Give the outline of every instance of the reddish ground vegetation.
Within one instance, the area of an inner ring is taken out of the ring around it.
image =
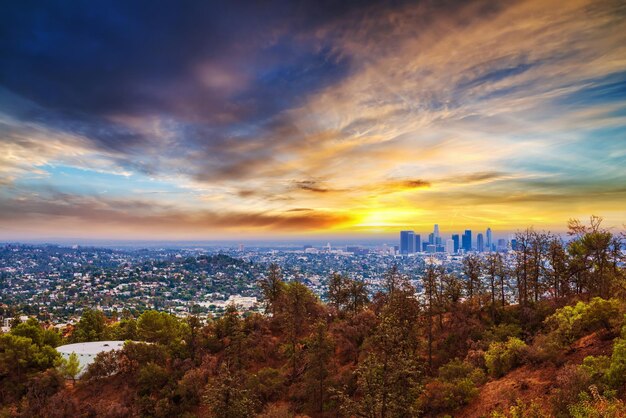
[[[549,361],[538,365],[525,365],[513,370],[499,379],[492,379],[480,388],[480,393],[473,401],[456,413],[455,417],[471,418],[488,417],[493,410],[506,410],[520,399],[527,403],[534,401],[538,402],[544,412],[550,413],[552,407],[551,398],[555,389],[558,372],[562,366],[557,366]],[[575,365],[580,365],[586,356],[610,355],[613,344],[612,339],[607,339],[605,334],[594,333],[583,337],[572,344],[570,349],[564,356],[564,365],[570,364]]]

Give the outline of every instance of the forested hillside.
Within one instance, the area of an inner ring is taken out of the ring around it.
[[[365,283],[351,279],[347,271],[330,276],[326,303],[319,300],[302,282],[283,282],[279,266],[273,265],[260,283],[267,314],[241,314],[232,306],[225,315],[204,324],[192,316],[182,320],[163,312],[147,311],[137,318],[127,313],[120,321],[110,321],[99,311],[86,311],[71,335],[63,337],[33,319],[13,327],[9,333],[0,335],[0,417],[93,417],[153,416],[158,417],[366,417],[370,418],[431,416],[558,417],[626,417],[626,276],[623,247],[624,237],[602,227],[600,219],[593,217],[590,224],[570,221],[568,242],[550,234],[528,230],[518,234],[515,265],[507,268],[497,252],[482,260],[472,255],[466,257],[462,275],[451,274],[443,266],[429,265],[420,280],[423,291],[418,294],[407,276],[392,268],[384,276],[385,290],[370,297]],[[68,362],[62,362],[53,347],[62,343],[113,339],[128,340],[123,350],[99,355],[94,364],[74,383],[76,372]]]

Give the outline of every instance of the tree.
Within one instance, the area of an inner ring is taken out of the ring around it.
[[[517,292],[519,304],[523,307],[528,303],[528,293],[530,270],[530,261],[532,230],[528,229],[524,231],[516,233],[515,264],[515,274],[517,281]]]
[[[482,267],[480,257],[475,254],[468,254],[463,260],[463,270],[466,280],[466,294],[471,303],[476,297],[480,306],[480,302],[479,297],[482,291],[482,285],[480,279]]]
[[[101,311],[89,309],[86,309],[82,315],[72,334],[72,342],[85,342],[98,341],[102,339],[106,327],[105,316]]]
[[[343,310],[348,302],[348,277],[334,271],[328,281],[328,298],[329,304],[339,311]]]
[[[440,285],[439,287],[440,277],[444,273],[433,264],[428,264],[423,278],[423,282],[426,310],[427,331],[428,353],[428,363],[429,369],[432,369],[433,333],[433,318],[436,314],[440,314],[440,330],[442,326],[442,319],[441,314],[443,310],[440,303]]]
[[[200,332],[202,325],[199,318],[194,315],[190,315],[185,320],[187,325],[186,330],[185,341],[190,354],[193,361],[195,361],[197,357],[197,353],[199,348],[200,338],[201,337]]]
[[[366,283],[355,279],[351,279],[348,285],[348,299],[347,310],[351,311],[354,316],[367,305],[369,301]]]
[[[551,235],[548,242],[546,255],[547,261],[545,268],[546,281],[550,284],[551,292],[555,300],[566,296],[570,293],[568,257],[564,246],[561,239],[555,235]]]
[[[356,402],[347,402],[347,408],[354,415],[379,418],[407,416],[417,416],[419,412],[417,402],[422,389],[420,367],[415,351],[417,341],[406,338],[406,325],[391,313],[387,313],[381,318],[381,322],[370,339],[371,348],[364,360],[360,364],[356,371],[357,379],[357,391],[360,395],[360,400]]]
[[[330,304],[341,313],[350,312],[353,316],[369,302],[365,283],[348,277],[335,272],[331,276],[328,282],[328,299]]]
[[[505,274],[503,261],[500,253],[494,252],[496,253],[489,253],[485,260],[485,269],[489,279],[491,302],[491,308],[492,320],[495,320],[496,306],[496,299],[497,295],[496,288],[498,281],[498,277],[500,280],[500,297],[502,306],[506,305],[505,304],[504,279]]]
[[[297,282],[291,282],[286,285],[280,301],[280,309],[277,315],[278,322],[282,324],[282,328],[286,341],[286,352],[291,361],[291,380],[296,379],[302,372],[301,368],[302,364],[302,349],[301,338],[308,333],[308,330],[318,317],[321,312],[321,307],[317,298],[304,284]]]
[[[62,375],[67,378],[71,378],[74,383],[78,375],[79,375],[83,368],[80,364],[78,357],[76,353],[71,353],[68,359],[60,358],[59,364],[57,367]]]
[[[568,222],[568,234],[576,238],[568,244],[568,251],[572,259],[574,274],[578,281],[577,291],[588,290],[592,296],[609,297],[613,289],[621,289],[623,273],[618,266],[622,244],[621,238],[614,235],[609,231],[601,226],[603,218],[596,216],[591,216],[589,225],[585,225],[575,218]]]
[[[307,389],[307,394],[311,395],[311,402],[314,406],[315,410],[321,414],[324,410],[324,402],[326,399],[327,387],[327,383],[330,373],[330,365],[332,361],[333,349],[333,343],[328,334],[327,325],[322,319],[315,324],[312,336],[308,338],[306,343],[307,349],[305,357],[307,365],[304,375],[304,383]]]
[[[171,347],[181,344],[183,328],[182,323],[174,316],[164,312],[159,312],[152,310],[147,310],[139,318],[137,322],[138,336],[141,340],[149,342],[158,343]]]
[[[279,266],[273,262],[269,267],[268,275],[258,282],[264,299],[266,312],[275,315],[277,307],[276,305],[284,290],[285,285],[282,279],[282,275]]]
[[[222,365],[217,376],[210,380],[207,386],[204,398],[206,404],[208,405],[213,417],[218,418],[245,418],[254,416],[257,403],[250,391],[242,385],[242,376],[236,376],[232,374],[226,365]]]

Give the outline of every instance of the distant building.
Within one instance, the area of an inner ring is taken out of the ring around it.
[[[430,233],[428,236],[428,244],[435,244],[435,237],[434,233]]]
[[[407,255],[415,252],[415,235],[414,231],[405,230],[400,232],[400,254]]]
[[[462,238],[462,246],[463,250],[467,252],[471,251],[472,247],[472,234],[471,230],[465,230],[465,231]]]
[[[478,252],[483,252],[484,250],[484,238],[482,233],[478,233],[477,238],[477,248]]]
[[[506,251],[507,249],[507,241],[504,239],[498,239],[497,247],[497,251]]]
[[[451,236],[454,243],[454,253],[458,253],[460,246],[460,238],[459,234],[455,234]]]
[[[370,251],[366,248],[365,248],[358,246],[347,246],[346,251],[346,252],[351,253],[357,255],[367,255],[369,252]]]
[[[428,246],[427,244],[427,252],[430,253],[435,253],[437,250],[437,246],[433,244],[429,244]]]
[[[488,227],[486,231],[486,247],[487,251],[492,251],[493,249],[493,242],[492,231],[490,227]]]
[[[421,240],[421,235],[419,234],[415,234],[415,248],[414,246],[415,252],[420,252],[421,250],[422,245]]]
[[[446,242],[446,252],[449,254],[453,254],[456,252],[455,248],[455,244],[454,240],[450,239],[449,238]]]

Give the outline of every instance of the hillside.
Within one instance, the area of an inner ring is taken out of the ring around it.
[[[467,405],[454,414],[455,417],[476,418],[487,416],[494,411],[507,411],[520,400],[526,404],[534,402],[541,407],[541,411],[549,416],[553,413],[552,406],[559,384],[558,379],[559,373],[568,366],[579,366],[587,356],[612,355],[613,341],[595,332],[581,338],[575,342],[560,360],[558,366],[553,362],[543,362],[533,365],[524,365],[511,371],[501,378],[489,380],[480,390],[478,396]]]

